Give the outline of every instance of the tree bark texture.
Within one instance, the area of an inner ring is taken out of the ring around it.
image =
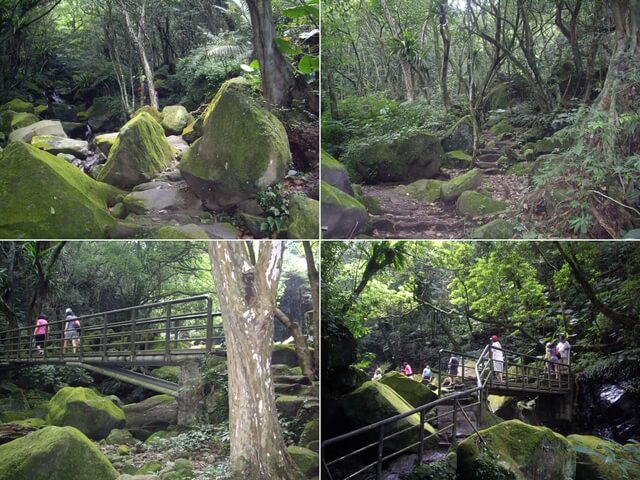
[[[312,318],[313,332],[314,358],[314,362],[315,372],[319,371],[320,361],[319,357],[320,349],[320,293],[319,286],[320,282],[318,269],[316,267],[310,241],[305,241],[303,244],[307,266],[307,274],[309,279],[313,310]]]
[[[230,460],[235,478],[291,480],[303,478],[287,451],[277,417],[271,371],[272,338],[278,280],[280,275],[284,243],[275,241],[254,243],[210,241],[208,249],[221,310],[227,347],[229,382],[229,402]]]
[[[314,375],[313,360],[307,345],[307,340],[299,324],[291,319],[281,310],[278,307],[275,311],[276,318],[282,322],[287,328],[290,334],[293,336],[296,353],[303,373],[310,381],[314,381]]]

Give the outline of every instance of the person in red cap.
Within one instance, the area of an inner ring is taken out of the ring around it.
[[[497,336],[495,335],[490,337],[491,345],[491,354],[493,362],[493,369],[496,374],[497,382],[503,382],[504,360],[504,354],[502,350],[502,347]]]

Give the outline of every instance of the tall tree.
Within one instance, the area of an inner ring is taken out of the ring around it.
[[[221,309],[227,346],[229,385],[229,423],[231,450],[230,461],[235,478],[288,480],[304,478],[288,454],[277,417],[271,370],[273,327],[278,282],[280,277],[284,244],[280,242],[218,242],[210,242],[208,247],[212,270]]]
[[[66,242],[36,242],[27,244],[26,248],[32,260],[36,273],[30,302],[27,314],[28,323],[35,323],[36,317],[42,310],[48,299],[49,289],[52,276],[57,261],[64,247]]]

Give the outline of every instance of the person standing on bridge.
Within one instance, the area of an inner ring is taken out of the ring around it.
[[[493,364],[493,369],[496,374],[496,378],[498,382],[503,382],[504,362],[504,354],[501,345],[497,336],[494,335],[490,337],[491,345],[491,353]]]
[[[455,379],[458,375],[459,359],[451,352],[451,356],[448,362],[448,372],[449,376],[441,383],[443,387],[448,380],[449,384],[455,388]]]
[[[34,331],[34,342],[39,354],[44,354],[45,348],[45,342],[48,329],[48,317],[43,314],[39,314],[36,324],[36,327]]]
[[[80,323],[77,317],[70,308],[67,308],[65,312],[67,316],[65,321],[64,336],[63,353],[66,353],[67,345],[70,340],[71,342],[74,354],[76,352],[80,342]]]
[[[569,343],[566,339],[564,335],[559,335],[559,340],[557,346],[557,351],[560,363],[562,365],[561,369],[561,373],[568,373],[568,365],[570,364],[570,351],[571,347]],[[567,367],[564,367],[565,364]]]

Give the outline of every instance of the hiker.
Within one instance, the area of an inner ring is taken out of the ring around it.
[[[565,336],[561,334],[558,341],[557,346],[557,355],[559,359],[559,363],[562,365],[570,365],[570,351],[571,347]],[[563,367],[559,367],[561,373],[568,373],[568,368]]]
[[[452,353],[450,358],[448,362],[448,371],[449,377],[442,383],[443,387],[445,383],[448,379],[450,385],[455,386],[455,378],[458,374],[459,361],[456,356]]]
[[[502,350],[502,347],[497,336],[495,335],[490,337],[491,345],[491,354],[493,362],[493,369],[496,373],[496,377],[498,382],[503,382],[504,360],[504,354]]]
[[[70,308],[67,308],[65,312],[67,316],[65,320],[64,335],[63,353],[67,353],[66,352],[68,341],[72,341],[71,342],[73,349],[73,353],[76,353],[78,347],[80,342],[80,323],[77,317]]]
[[[555,342],[549,342],[546,344],[545,365],[545,371],[548,371],[553,378],[557,378],[557,364],[559,360],[557,353],[557,347]]]
[[[413,375],[412,369],[408,362],[404,362],[403,365],[402,372],[405,376],[410,377]]]
[[[431,381],[431,370],[429,365],[427,364],[422,373],[422,383],[426,385],[429,385]]]
[[[41,313],[38,317],[34,331],[34,343],[38,351],[41,356],[45,351],[45,342],[48,329],[48,317]]]
[[[372,380],[376,381],[381,379],[382,377],[382,372],[380,367],[378,366],[377,366],[374,373]]]

